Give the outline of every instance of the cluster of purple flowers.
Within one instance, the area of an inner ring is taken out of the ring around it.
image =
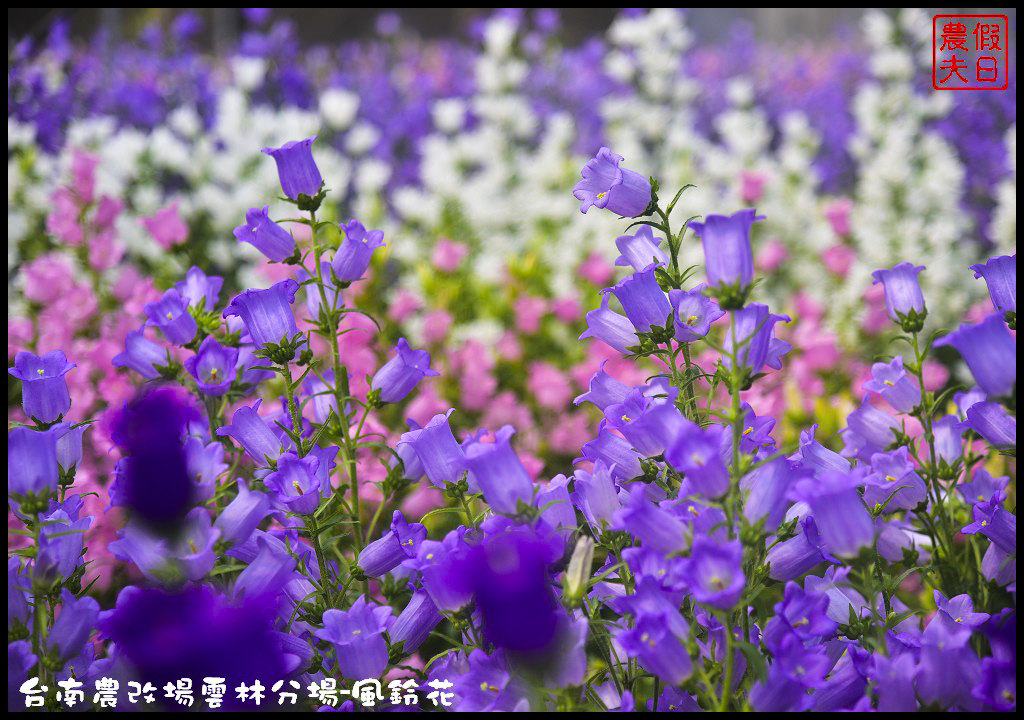
[[[450,684],[457,710],[472,711],[565,709],[812,710],[1014,709],[1015,694],[1015,517],[1009,476],[1015,442],[1015,255],[974,267],[988,285],[995,312],[929,343],[919,337],[927,314],[915,267],[908,262],[875,273],[909,350],[873,364],[861,404],[848,414],[840,453],[817,441],[813,425],[793,448],[774,439],[775,417],[758,416],[742,396],[793,349],[775,331],[790,319],[755,301],[752,250],[756,210],[708,216],[676,232],[650,181],[605,147],[584,169],[574,192],[583,205],[650,220],[615,241],[629,275],[605,291],[583,334],[664,370],[633,387],[599,369],[576,402],[596,406],[603,420],[567,474],[535,484],[513,445],[512,425],[455,438],[446,411],[404,433],[393,449],[366,422],[372,410],[400,406],[431,371],[429,354],[400,338],[392,355],[356,394],[337,350],[347,288],[366,274],[383,234],[354,220],[338,228],[341,240],[322,239],[316,213],[326,191],[308,139],[273,150],[283,191],[309,218],[310,242],[298,242],[262,209],[252,209],[235,235],[295,272],[269,289],[246,289],[217,312],[222,281],[195,268],[144,312],[184,361],[137,331],[114,361],[148,383],[111,423],[120,454],[110,500],[128,514],[112,552],[146,579],[124,588],[106,612],[81,584],[83,535],[90,522],[73,487],[84,427],[62,421],[71,403],[64,375],[74,368],[61,351],[18,354],[14,369],[29,425],[9,430],[9,503],[34,538],[32,547],[9,556],[9,699],[26,679],[126,677],[159,684],[198,674],[267,682],[380,679],[397,670]],[[951,396],[926,390],[921,368],[932,347],[948,345],[964,359],[978,387]],[[691,284],[677,257],[690,229],[704,248],[706,282]],[[402,503],[420,485],[442,490],[447,502],[414,522]],[[366,503],[362,456],[373,448],[388,469],[373,506]],[[292,306],[301,288],[312,316],[301,331]],[[257,390],[283,395],[274,413],[264,412]],[[693,359],[699,346],[718,354],[713,368]]]

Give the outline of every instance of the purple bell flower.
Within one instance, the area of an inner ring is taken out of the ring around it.
[[[317,139],[315,135],[307,139],[287,142],[278,149],[264,148],[262,152],[271,156],[276,162],[281,186],[285,195],[293,200],[298,200],[300,195],[315,197],[320,191],[323,181],[312,155],[312,144]]]
[[[786,581],[795,579],[822,562],[832,559],[826,550],[813,518],[808,515],[799,521],[797,535],[774,546],[768,550],[766,560],[769,570],[769,576],[776,581]]]
[[[664,553],[680,552],[686,548],[687,540],[686,526],[677,518],[648,500],[646,484],[636,483],[629,494],[624,497],[620,509],[615,512],[611,525],[613,529],[626,531],[642,542],[644,546],[649,547]]]
[[[316,474],[319,463],[318,459],[312,456],[300,457],[293,452],[285,452],[277,460],[277,469],[266,477],[264,483],[273,493],[271,498],[275,505],[285,511],[302,515],[310,515],[316,510],[320,502],[320,482]]]
[[[509,425],[505,425],[495,433],[494,442],[471,442],[465,449],[465,462],[472,476],[488,504],[499,513],[516,514],[519,503],[530,505],[533,495],[534,483],[511,447],[510,440],[516,429]]]
[[[979,468],[975,473],[971,482],[962,482],[956,487],[967,504],[972,505],[989,501],[997,497],[1001,500],[1006,498],[1006,491],[1009,484],[1009,476],[994,478],[983,468]]]
[[[357,680],[379,677],[388,666],[388,645],[382,634],[392,623],[391,607],[385,606],[370,606],[362,595],[347,610],[329,609],[323,615],[323,628],[313,632],[316,638],[334,643],[340,672],[346,679]]]
[[[610,211],[624,217],[634,217],[644,214],[652,201],[653,191],[650,181],[639,173],[621,168],[622,156],[615,154],[606,147],[602,147],[594,158],[587,162],[581,173],[583,179],[576,184],[573,190],[574,197],[582,202],[581,210],[584,214],[593,206]]]
[[[83,561],[84,535],[92,522],[92,517],[79,518],[70,516],[64,510],[59,509],[40,517],[40,537],[33,573],[35,582],[46,587],[53,587],[56,583],[70,578],[76,569]]]
[[[411,431],[403,435],[403,441],[412,446],[428,478],[436,487],[443,488],[447,484],[457,482],[467,468],[465,454],[452,433],[447,417],[455,410],[451,409],[446,413],[435,415],[423,428]]]
[[[632,448],[629,442],[612,432],[608,427],[606,421],[602,421],[596,438],[585,444],[582,449],[583,458],[592,462],[603,461],[615,479],[620,482],[627,481],[644,474],[639,455]]]
[[[162,295],[160,300],[143,306],[148,319],[146,325],[155,326],[161,330],[168,341],[176,345],[183,346],[191,342],[197,332],[197,322],[190,312],[188,302],[179,292],[176,288],[170,288]]]
[[[916,472],[907,447],[903,446],[891,452],[874,453],[871,457],[871,472],[865,479],[864,501],[870,508],[887,502],[886,511],[892,512],[898,509],[911,510],[928,498],[927,489],[922,479]]]
[[[230,436],[261,466],[268,466],[279,457],[284,449],[279,438],[263,419],[259,416],[258,411],[263,399],[259,399],[252,407],[241,407],[235,411],[230,424],[217,429],[217,436]]]
[[[145,324],[137,330],[128,333],[125,339],[125,351],[112,358],[112,364],[117,367],[125,367],[133,370],[148,379],[155,379],[160,377],[160,372],[156,369],[156,365],[166,366],[170,364],[170,357],[165,348],[145,338]]]
[[[238,483],[238,493],[227,506],[220,513],[215,522],[215,526],[220,532],[222,541],[232,545],[244,543],[267,515],[271,512],[270,501],[266,494],[258,491],[250,490],[245,482],[240,479]]]
[[[687,565],[690,591],[696,601],[727,610],[733,607],[739,599],[745,585],[745,578],[742,568],[743,549],[738,540],[721,544],[715,542],[703,536],[696,536],[693,541]]]
[[[413,350],[404,338],[400,338],[396,346],[396,355],[377,371],[371,381],[371,389],[380,392],[380,401],[387,403],[400,402],[425,377],[438,375],[437,371],[430,369],[430,354],[425,350]]]
[[[389,531],[380,538],[366,546],[360,553],[357,562],[364,575],[371,578],[379,577],[389,572],[407,560],[416,557],[420,546],[427,536],[427,529],[420,523],[408,523],[400,511],[396,510],[393,514],[393,518]]]
[[[1016,376],[1016,351],[1015,340],[1004,323],[1001,314],[997,312],[989,315],[979,324],[964,324],[951,333],[934,342],[935,347],[951,345],[956,348],[967,364],[978,385],[990,396],[1004,396],[1010,394],[1015,384]]]
[[[750,241],[750,234],[753,224],[766,218],[756,214],[756,210],[747,208],[739,211],[730,216],[711,214],[706,216],[704,222],[690,222],[689,227],[700,238],[704,252],[706,272],[710,288],[715,291],[733,288],[741,293],[750,286],[753,279],[753,259]]]
[[[973,514],[974,522],[961,529],[962,534],[981,534],[989,539],[1005,553],[1015,553],[1016,523],[1016,516],[1004,508],[1000,498],[996,497],[984,503],[976,503],[973,507]]]
[[[407,605],[390,626],[389,634],[392,644],[402,643],[403,653],[413,653],[426,640],[431,630],[440,623],[442,617],[426,592],[420,590],[415,592]]]
[[[888,317],[909,332],[919,331],[923,325],[924,318],[927,312],[918,277],[919,273],[924,270],[925,266],[915,266],[911,263],[905,262],[888,269],[876,270],[872,272],[873,284],[883,283]]]
[[[223,278],[216,276],[207,276],[198,266],[191,266],[185,275],[185,279],[175,284],[175,287],[190,306],[201,307],[208,313],[216,308],[220,292],[224,282]]]
[[[704,294],[705,284],[701,283],[689,291],[678,289],[670,290],[668,295],[672,308],[675,333],[676,340],[682,343],[691,342],[704,338],[710,330],[711,324],[717,320],[725,314],[713,299]]]
[[[353,219],[346,224],[341,226],[344,231],[345,237],[335,254],[331,264],[334,275],[339,282],[348,283],[356,281],[362,278],[369,266],[374,250],[385,245],[383,241],[383,233],[380,229],[367,231],[359,221]]]
[[[992,258],[985,263],[971,265],[970,269],[975,271],[975,278],[983,278],[986,283],[992,303],[997,311],[1004,314],[1008,312],[1015,312],[1016,306],[1016,254],[1012,256],[1000,256]]]
[[[185,367],[196,381],[200,391],[205,395],[218,398],[228,392],[235,378],[235,372],[239,352],[237,348],[221,345],[212,335],[206,337],[201,344],[197,354],[185,359]]]
[[[595,533],[601,534],[619,507],[618,493],[607,466],[598,459],[591,472],[577,469],[574,473],[574,490],[571,496],[573,502],[582,512]]]
[[[861,547],[870,547],[874,541],[874,524],[870,515],[857,491],[858,479],[851,474],[838,472],[826,472],[815,478],[806,478],[799,481],[793,487],[793,499],[807,502],[826,548],[832,553],[839,556],[855,556]]]
[[[708,498],[713,499],[720,497],[728,491],[730,480],[728,470],[721,456],[722,438],[725,429],[721,426],[712,426],[705,430],[691,422],[684,422],[674,441],[665,451],[665,459],[673,468],[683,473],[696,492]]]
[[[71,400],[64,375],[77,365],[69,362],[62,351],[55,350],[40,357],[24,350],[16,354],[14,366],[9,369],[9,374],[22,381],[22,405],[27,416],[35,419],[42,423],[52,423],[70,410]]]
[[[574,405],[579,405],[585,401],[589,401],[603,411],[611,404],[623,402],[630,388],[609,375],[604,369],[607,360],[602,360],[600,367],[591,378],[589,382],[588,391],[574,398]]]
[[[850,413],[847,418],[847,426],[840,433],[844,441],[844,448],[841,454],[845,457],[855,457],[868,462],[873,454],[884,450],[895,441],[895,432],[900,430],[900,426],[893,417],[865,400],[858,409]]]
[[[37,431],[27,427],[13,427],[8,434],[8,495],[15,498],[33,496],[41,499],[49,497],[56,492],[59,478],[59,470],[57,458],[57,448],[58,438],[69,429],[67,423],[61,423],[44,431]]]
[[[766,305],[754,303],[735,311],[735,337],[737,361],[739,366],[746,369],[751,374],[759,373],[766,363],[778,367],[778,362],[771,362],[774,325],[779,321],[790,322],[790,316],[772,314]],[[725,344],[728,354],[722,359],[728,367],[732,365],[730,356],[733,351],[733,337],[731,332],[726,332]]]
[[[197,583],[206,577],[213,568],[216,558],[213,551],[214,544],[220,538],[220,530],[213,526],[209,511],[201,506],[191,510],[185,518],[181,534],[170,550],[176,558],[186,579]]]
[[[643,225],[637,231],[635,235],[626,235],[618,237],[615,242],[620,254],[614,264],[618,266],[632,266],[635,271],[641,271],[653,264],[668,264],[668,259],[663,250],[659,248],[662,238],[654,237],[650,226]]]
[[[623,353],[629,352],[627,348],[638,345],[639,341],[634,327],[628,318],[612,310],[608,306],[610,293],[603,292],[600,307],[587,313],[586,318],[587,329],[579,336],[580,340],[591,337],[601,340],[613,348]]]
[[[1011,415],[999,404],[988,402],[974,404],[967,412],[967,420],[966,425],[975,431],[994,447],[1003,449],[1014,448],[1016,444],[1016,422],[1015,417]]]
[[[880,362],[872,365],[872,378],[864,384],[864,389],[884,397],[897,412],[904,413],[909,413],[920,403],[921,395],[920,389],[905,370],[902,356],[897,355],[888,363]]]
[[[670,302],[657,282],[656,271],[659,266],[653,264],[626,277],[608,291],[615,295],[622,306],[627,317],[637,332],[650,332],[653,326],[663,327],[667,324],[672,308]]]
[[[78,655],[82,650],[95,627],[100,614],[99,605],[95,599],[86,595],[77,599],[66,589],[61,590],[61,611],[53,625],[46,640],[50,652],[62,663]]]
[[[787,495],[790,486],[805,470],[790,466],[795,464],[780,457],[765,463],[741,479],[741,488],[748,492],[744,508],[744,517],[752,524],[764,517],[764,528],[769,530],[777,527],[784,518],[789,505]]]
[[[283,340],[292,338],[298,331],[291,307],[299,284],[294,279],[288,278],[265,290],[248,289],[235,297],[223,313],[223,317],[237,316],[242,319],[255,345],[261,348],[268,344],[280,344]]]
[[[807,430],[801,432],[799,449],[790,459],[798,462],[804,467],[809,469],[817,475],[830,470],[842,472],[848,472],[850,468],[850,462],[837,453],[825,447],[814,438],[818,425],[814,424]]]
[[[963,450],[962,436],[964,431],[964,425],[955,415],[947,415],[933,422],[933,429],[935,448],[940,464],[944,463],[947,468],[951,467],[961,458]]]
[[[294,255],[296,251],[296,243],[291,233],[269,218],[269,205],[262,208],[253,208],[247,211],[245,224],[234,228],[233,233],[239,242],[247,242],[255,247],[266,257],[273,262],[283,262]],[[306,194],[314,196],[315,192]]]

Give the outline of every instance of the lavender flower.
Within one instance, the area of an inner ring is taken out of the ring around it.
[[[262,208],[252,208],[246,212],[246,224],[235,227],[233,233],[239,242],[247,242],[255,247],[272,262],[283,262],[293,256],[296,252],[296,242],[290,233],[275,222],[269,218],[269,205]]]
[[[40,357],[25,351],[16,353],[14,367],[9,369],[9,374],[22,381],[22,406],[27,416],[43,423],[53,423],[70,410],[71,400],[64,375],[77,365],[68,361],[64,353],[58,349]]]
[[[300,196],[315,197],[320,191],[323,181],[312,155],[312,144],[317,139],[315,135],[304,140],[287,142],[278,149],[265,148],[261,151],[271,156],[276,162],[281,186],[286,196],[294,200],[300,200]]]
[[[621,168],[622,157],[612,152],[606,147],[602,147],[594,158],[587,162],[582,171],[582,180],[577,183],[573,190],[574,196],[582,202],[581,210],[584,214],[593,206],[610,211],[624,217],[635,217],[646,213],[652,201],[653,191],[650,181],[639,173]]]

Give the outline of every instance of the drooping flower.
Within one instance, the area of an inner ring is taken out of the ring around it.
[[[223,312],[223,317],[236,316],[241,318],[255,345],[260,348],[270,344],[279,344],[284,339],[290,339],[298,333],[296,322],[291,307],[299,284],[294,279],[288,278],[265,290],[249,289],[236,296]]]
[[[116,367],[124,367],[134,370],[147,379],[155,379],[161,376],[155,365],[165,366],[170,364],[170,358],[166,349],[145,338],[145,324],[136,330],[128,333],[125,338],[125,351],[115,356],[112,360],[112,364]]]
[[[426,539],[427,531],[421,523],[408,523],[401,512],[395,509],[390,528],[381,538],[369,544],[360,552],[357,563],[365,576],[375,578],[389,572],[407,559],[416,557],[421,543]]]
[[[645,213],[652,200],[652,187],[650,181],[639,173],[619,167],[623,157],[610,151],[607,147],[602,147],[594,158],[588,161],[581,173],[583,179],[576,184],[573,190],[574,196],[582,202],[581,212],[585,214],[592,206],[608,210],[624,217],[635,217]]]
[[[335,254],[331,265],[333,273],[339,282],[353,282],[362,278],[369,266],[374,250],[385,245],[383,241],[383,232],[379,230],[368,230],[358,221],[353,219],[343,226],[345,237]]]
[[[258,463],[263,466],[267,466],[278,458],[284,449],[280,440],[258,413],[262,398],[251,407],[240,407],[234,413],[230,424],[217,429],[217,435],[232,437]]]
[[[15,357],[14,367],[9,369],[9,374],[22,381],[22,406],[27,416],[43,423],[52,423],[68,412],[71,406],[71,399],[64,376],[72,369],[76,367],[75,363],[69,362],[62,351],[54,350],[41,357],[26,351],[19,352]]]
[[[380,392],[380,401],[388,403],[399,402],[425,377],[438,375],[437,371],[430,369],[430,354],[425,350],[413,350],[404,338],[400,338],[396,346],[396,355],[377,371],[371,381],[371,389]]]
[[[638,345],[639,341],[634,327],[628,318],[612,310],[608,306],[610,293],[603,293],[600,307],[587,313],[586,318],[587,329],[578,338],[582,339],[592,337],[599,339],[620,352],[626,353],[628,347]]]
[[[414,653],[428,636],[431,630],[443,619],[427,593],[419,589],[413,595],[406,607],[394,620],[390,628],[389,633],[392,644],[396,645],[402,643],[403,652]]]
[[[992,258],[983,264],[979,263],[970,266],[970,269],[975,271],[975,278],[983,278],[986,283],[991,300],[996,310],[1002,313],[1015,312],[1016,306],[1016,254],[1012,256],[1000,256]]]
[[[663,239],[654,236],[650,226],[642,225],[634,235],[624,235],[617,238],[615,242],[620,254],[614,263],[618,266],[632,266],[635,271],[640,271],[648,267],[652,264],[668,264],[668,259],[663,250],[658,247]]]
[[[269,205],[262,208],[253,208],[247,211],[245,224],[234,228],[233,233],[239,242],[247,242],[252,245],[271,261],[276,262],[283,262],[295,254],[296,244],[292,235],[269,217]]]
[[[265,148],[261,151],[271,156],[276,162],[281,186],[285,195],[293,200],[298,200],[301,194],[312,198],[318,194],[323,183],[322,177],[312,155],[312,144],[316,139],[316,135],[303,140],[286,142],[279,149]]]
[[[403,435],[403,441],[411,445],[420,461],[427,476],[433,485],[443,488],[446,484],[457,482],[466,468],[465,454],[452,433],[448,420],[449,415],[455,410],[449,410],[447,413],[436,415],[421,429],[413,430]]]
[[[773,328],[777,322],[790,322],[790,316],[772,314],[767,305],[752,303],[745,307],[735,311],[735,351],[738,366],[753,374],[758,373],[766,364],[777,369],[780,365],[779,356],[791,348],[788,344],[775,338]],[[729,352],[723,359],[727,366],[731,365],[731,356],[734,346],[732,332],[727,332],[725,340],[726,348]],[[777,346],[773,352],[773,343]]]
[[[963,324],[956,330],[934,342],[935,347],[953,345],[966,362],[977,383],[985,393],[991,396],[1009,395],[1015,383],[1016,377],[1016,351],[1015,340],[1004,323],[1000,312],[989,314],[980,324]]]
[[[534,487],[533,481],[509,443],[516,430],[511,425],[505,425],[495,433],[494,442],[472,441],[465,447],[465,462],[472,476],[488,504],[499,513],[515,514],[520,503],[529,505],[531,500]]]
[[[603,411],[610,404],[622,402],[628,393],[630,388],[609,375],[604,369],[607,360],[603,360],[597,372],[591,377],[587,392],[576,397],[573,402],[578,405],[585,401],[589,401]]]
[[[237,348],[221,345],[212,335],[206,337],[200,345],[198,352],[185,360],[185,367],[196,381],[200,391],[204,394],[213,397],[219,397],[228,392],[235,378],[235,372],[239,352]]]

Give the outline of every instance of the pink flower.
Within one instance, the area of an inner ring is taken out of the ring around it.
[[[168,250],[186,240],[188,235],[188,228],[178,209],[178,201],[160,210],[152,216],[142,220],[143,224],[157,242],[163,249]]]
[[[822,253],[822,261],[826,268],[831,272],[841,277],[845,278],[856,256],[855,250],[845,245],[838,244],[829,248]]]
[[[442,341],[447,335],[453,323],[453,318],[451,314],[442,309],[436,309],[427,313],[424,319],[423,333],[424,339],[427,344],[433,344]]]
[[[95,170],[99,160],[97,157],[77,149],[73,153],[71,164],[71,186],[83,206],[91,204],[94,196],[95,186]]]
[[[828,203],[824,209],[824,213],[834,232],[839,236],[844,238],[850,236],[852,231],[851,222],[851,214],[853,207],[853,202],[847,198],[841,198]]]
[[[553,312],[558,319],[565,323],[574,323],[579,321],[582,311],[579,298],[575,296],[567,296],[555,300],[552,309]]]
[[[389,308],[389,317],[397,323],[401,323],[411,314],[422,308],[423,304],[421,300],[414,294],[406,290],[402,290],[396,294]]]
[[[599,287],[603,287],[607,285],[614,275],[614,266],[603,256],[593,251],[587,258],[579,268],[579,274],[585,279]]]
[[[864,299],[867,306],[867,310],[862,320],[862,329],[869,334],[876,334],[888,327],[890,323],[886,307],[884,285],[876,284],[869,287],[864,294]]]
[[[744,205],[754,205],[761,199],[763,192],[766,179],[765,175],[761,173],[749,171],[743,171],[740,178],[741,188],[741,195]]]
[[[516,299],[514,306],[517,328],[524,334],[531,335],[539,330],[541,320],[547,311],[547,303],[546,299],[526,295],[522,295]]]
[[[432,263],[443,272],[449,273],[455,271],[462,263],[469,253],[469,249],[466,245],[454,242],[443,236],[438,239],[432,254]]]
[[[498,341],[496,345],[496,349],[500,358],[510,362],[514,362],[520,359],[522,355],[522,348],[515,333],[511,331],[506,331]]]
[[[770,273],[774,271],[782,265],[788,258],[789,253],[784,244],[777,240],[773,240],[761,248],[757,255],[757,263],[765,272]]]
[[[540,407],[555,410],[561,410],[565,408],[572,395],[572,389],[565,374],[553,366],[545,362],[536,362],[530,365],[527,383],[527,387]]]
[[[53,208],[47,217],[46,224],[47,230],[63,243],[67,245],[74,246],[80,245],[84,238],[84,231],[79,222],[79,206],[72,192],[66,188],[58,188],[51,197]]]

